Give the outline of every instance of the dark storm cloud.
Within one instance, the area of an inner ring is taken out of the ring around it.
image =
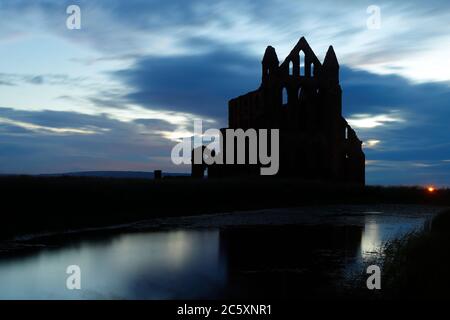
[[[395,115],[402,118],[403,122],[394,122],[370,129],[358,129],[363,137],[367,139],[371,138],[380,140],[383,148],[367,151],[368,155],[393,160],[409,159],[440,160],[450,158],[450,131],[448,125],[450,117],[450,85],[446,83],[432,83],[414,84],[398,76],[381,76],[362,71],[356,71],[343,67],[342,72],[342,85],[344,93],[343,103],[345,116],[350,117],[355,114],[367,114],[371,115],[395,113]]]
[[[141,59],[131,68],[117,72],[114,74],[132,90],[126,97],[130,102],[151,108],[159,108],[167,110],[190,113],[204,116],[225,119],[227,114],[227,102],[230,98],[258,88],[260,77],[260,63],[258,59],[252,58],[233,52],[222,50],[201,55],[165,57],[147,57]]]
[[[434,113],[438,114],[448,112],[448,103],[450,99],[450,83],[446,82],[439,82],[415,84],[402,77],[394,75],[378,75],[364,71],[359,71],[344,67],[341,68],[341,85],[344,89],[345,106],[347,114],[354,113],[362,113],[383,112],[386,108],[397,109],[399,108],[405,111],[420,111],[421,115],[420,119],[426,119]]]

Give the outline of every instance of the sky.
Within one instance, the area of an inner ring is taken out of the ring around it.
[[[170,157],[172,147],[182,138],[190,136],[194,120],[201,119],[211,127],[226,127],[228,99],[258,88],[260,83],[261,61],[265,48],[272,44],[282,61],[303,35],[322,62],[329,45],[333,45],[341,66],[340,73],[343,96],[343,114],[365,143],[367,184],[450,186],[450,2],[443,0],[380,1],[220,0],[85,0],[0,0],[0,174],[32,174],[100,170],[110,170],[188,172],[189,167],[172,165]],[[66,10],[71,5],[78,5],[81,11],[81,29],[68,29],[66,22],[70,15]],[[378,19],[373,10],[374,6],[380,10]]]

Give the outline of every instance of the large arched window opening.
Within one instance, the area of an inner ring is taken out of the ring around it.
[[[299,55],[300,71],[300,76],[305,76],[305,55],[303,51],[300,51]]]

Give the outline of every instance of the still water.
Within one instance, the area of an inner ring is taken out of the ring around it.
[[[338,290],[340,281],[352,281],[348,276],[349,270],[357,273],[363,271],[365,261],[379,254],[385,242],[420,228],[424,225],[427,217],[407,216],[390,218],[373,212],[359,218],[362,223],[336,224],[253,226],[236,226],[220,228],[191,228],[166,231],[119,234],[101,239],[78,240],[54,247],[49,246],[27,255],[0,258],[0,299],[151,299],[246,298],[320,296],[334,295]],[[81,269],[81,290],[67,290],[66,285],[66,270],[69,265],[78,265]]]

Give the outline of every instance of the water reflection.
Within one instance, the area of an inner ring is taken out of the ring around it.
[[[366,216],[363,224],[247,227],[230,227],[219,230],[180,230],[119,235],[105,239],[84,241],[66,244],[58,249],[45,249],[28,256],[0,259],[0,299],[151,299],[254,298],[333,297],[337,296],[340,280],[351,281],[347,276],[349,268],[360,273],[365,260],[377,253],[385,242],[422,226],[425,220],[417,218],[382,217],[374,212]],[[80,265],[82,272],[82,291],[70,291],[66,289],[66,268],[70,265]]]
[[[366,222],[362,236],[361,243],[361,255],[365,258],[370,258],[375,254],[379,253],[382,247],[382,241],[380,235],[380,226],[376,222],[369,218]]]
[[[346,264],[358,254],[363,228],[359,226],[308,225],[310,226],[289,226],[249,228],[234,228],[221,232],[221,242],[226,253],[228,278],[228,291],[231,297],[272,298],[331,297],[337,294],[336,288],[337,280],[341,278]]]
[[[381,213],[374,213],[371,215],[365,216],[364,228],[361,241],[361,258],[365,261],[375,258],[381,253],[387,242],[393,239],[400,238],[408,233],[416,231],[423,228],[427,218],[410,217],[404,216],[405,217],[391,216],[382,216]]]
[[[174,231],[172,232],[156,232],[144,234],[134,234],[117,236],[107,241],[87,241],[56,250],[44,250],[32,256],[9,259],[0,261],[0,299],[7,299],[158,299],[208,297],[214,297],[224,284],[224,273],[218,248],[219,231]],[[68,291],[65,286],[67,265],[80,265],[82,272],[82,291]]]

